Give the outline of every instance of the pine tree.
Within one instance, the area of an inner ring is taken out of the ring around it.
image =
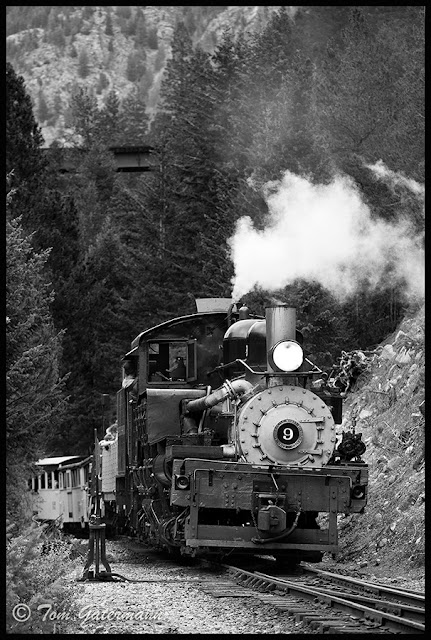
[[[55,331],[50,310],[53,295],[50,284],[46,281],[45,268],[48,252],[34,253],[30,240],[25,234],[18,219],[7,222],[6,323],[6,342],[7,346],[6,367],[7,372],[6,407],[7,487],[14,487],[18,484],[26,489],[26,482],[22,485],[30,465],[41,455],[54,429],[62,420],[65,404],[63,393],[64,383],[59,374],[62,334]],[[12,512],[18,507],[14,501],[21,499],[15,490],[7,494],[9,498],[8,507]]]
[[[339,156],[339,161],[351,154],[368,154],[372,156],[375,147],[379,147],[399,108],[400,97],[395,83],[398,77],[399,52],[388,47],[389,41],[380,37],[376,32],[371,18],[363,15],[359,8],[352,8],[348,26],[343,31],[342,44],[330,48],[324,61],[323,69],[318,88],[320,99],[321,122],[328,134],[328,139],[333,153]],[[400,49],[399,41],[396,49]]]
[[[81,78],[85,79],[90,73],[89,59],[88,54],[85,48],[86,47],[82,47],[79,53],[78,60],[78,74]]]
[[[33,213],[34,230],[32,237],[32,244],[35,250],[39,252],[50,250],[45,264],[49,270],[51,281],[54,287],[55,297],[52,308],[56,327],[67,325],[59,321],[62,311],[59,301],[61,291],[78,261],[81,243],[78,214],[76,205],[71,195],[63,193],[65,188],[55,169],[55,163],[60,164],[61,149],[58,156],[54,156],[54,149],[50,148],[53,153],[45,179],[45,188],[37,207]]]
[[[409,12],[402,19],[387,21],[380,27],[376,38],[382,48],[384,42],[387,53],[385,62],[386,72],[392,79],[391,94],[382,97],[382,106],[389,112],[390,118],[385,134],[378,137],[379,157],[384,158],[388,166],[396,167],[417,181],[424,182],[425,131],[425,9],[419,6],[411,6],[405,9]],[[390,105],[385,105],[384,98],[388,101]]]
[[[114,35],[112,21],[111,15],[109,11],[108,12],[106,16],[106,20],[105,33],[107,36],[112,36]]]
[[[119,102],[115,91],[109,92],[105,107],[98,109],[96,99],[85,89],[79,88],[72,98],[73,127],[76,134],[80,136],[82,144],[78,145],[80,161],[77,174],[73,182],[73,195],[79,212],[81,237],[86,248],[94,243],[96,237],[106,216],[106,207],[111,196],[115,180],[114,158],[109,150],[109,146],[116,144],[115,140],[119,133],[118,127],[119,121]]]
[[[376,180],[366,166],[384,157],[393,171],[400,170],[423,177],[424,100],[423,26],[413,35],[416,29],[404,20],[392,19],[376,30],[371,16],[363,16],[357,8],[352,10],[349,23],[343,32],[341,45],[329,47],[316,83],[316,94],[318,98],[316,113],[320,128],[334,165],[353,177],[381,217],[389,219],[402,214],[416,217],[420,227],[423,223],[419,214],[401,196],[395,208],[393,194],[389,186]],[[410,100],[409,96],[415,96],[415,108],[411,109]],[[415,127],[410,126],[414,117]],[[409,72],[413,67],[415,72]]]
[[[129,6],[119,5],[121,6],[117,6],[115,12],[118,17],[123,19],[126,20],[130,19],[131,15],[131,7]]]
[[[149,117],[146,112],[146,103],[134,92],[126,97],[122,103],[120,126],[122,143],[126,145],[141,145],[146,143],[148,134]]]
[[[57,12],[56,7],[51,7],[49,14],[47,27],[47,31],[49,36],[54,32],[58,25],[58,23]]]
[[[134,36],[136,33],[136,24],[135,19],[136,18],[132,17],[130,19],[126,21],[123,31],[123,33],[127,36]]]
[[[97,103],[96,99],[92,97],[86,89],[79,86],[77,90],[72,96],[71,106],[75,132],[80,136],[85,147],[89,148],[96,139],[96,131],[98,114]]]
[[[146,55],[144,50],[138,51],[132,51],[129,55],[127,61],[127,67],[126,71],[127,79],[131,82],[136,82],[140,80],[145,73],[146,69]]]
[[[54,101],[53,110],[56,116],[60,115],[62,111],[62,100],[61,95],[58,91],[54,96]]]
[[[112,335],[108,336],[103,329],[104,321],[108,322],[110,311],[128,293],[119,285],[111,286],[114,280],[109,278],[105,287],[103,283],[111,268],[106,271],[106,261],[94,276],[93,264],[98,263],[99,252],[104,245],[105,231],[108,235],[111,193],[115,190],[116,175],[114,171],[112,155],[102,141],[108,137],[101,129],[100,113],[87,92],[76,95],[75,110],[76,121],[83,136],[83,144],[79,151],[80,163],[78,173],[64,178],[67,182],[69,198],[62,197],[63,206],[54,220],[46,215],[43,237],[40,231],[36,238],[45,244],[51,243],[53,247],[48,264],[53,274],[52,280],[56,289],[56,298],[53,303],[53,313],[57,326],[68,329],[63,341],[62,371],[72,372],[65,389],[71,397],[67,421],[56,431],[51,444],[60,452],[65,450],[84,454],[91,443],[91,435],[100,415],[97,392],[105,393],[118,384],[116,376],[118,370],[112,347],[108,347],[108,343],[114,344],[117,335],[122,335],[121,319],[112,328]],[[112,258],[113,279],[118,274],[116,282],[121,282],[122,274],[120,263],[115,260],[115,244],[114,238],[106,255]],[[100,381],[99,361],[104,358],[104,380]],[[95,312],[94,304],[98,305],[101,315]],[[55,200],[55,194],[51,194],[51,207]],[[108,379],[110,387],[102,387]],[[131,277],[131,272],[126,270],[127,278]],[[122,343],[121,352],[128,346]],[[120,303],[118,310],[119,315],[122,308]],[[48,205],[47,214],[51,211]]]
[[[50,34],[49,39],[50,43],[51,43],[56,46],[62,50],[63,50],[66,44],[66,42],[65,35],[61,26],[57,26]]]
[[[120,383],[118,372],[119,357],[129,347],[130,339],[136,330],[135,320],[129,313],[129,300],[135,284],[136,265],[130,264],[128,248],[122,244],[116,224],[107,218],[101,227],[93,245],[88,250],[85,257],[74,271],[70,290],[76,305],[69,309],[68,332],[64,342],[65,355],[71,371],[69,386],[74,398],[67,421],[67,427],[58,438],[65,450],[78,450],[84,452],[91,443],[93,429],[100,424],[101,414],[100,397],[103,392],[114,397]]]
[[[126,75],[127,79],[131,82],[135,82],[138,78],[136,59],[134,53],[130,53],[127,60]]]
[[[101,72],[99,75],[99,79],[96,88],[96,93],[100,95],[101,94],[102,94],[104,89],[109,86],[109,81],[105,73]]]
[[[208,54],[199,50],[193,51],[192,42],[184,26],[180,22],[175,31],[172,43],[172,58],[167,62],[165,79],[161,91],[161,105],[152,130],[159,153],[160,171],[158,176],[160,200],[154,203],[157,208],[160,221],[159,246],[164,257],[164,264],[171,264],[172,307],[176,304],[185,305],[186,292],[209,295],[213,293],[223,295],[228,288],[226,262],[226,236],[230,227],[222,204],[225,181],[215,167],[215,133],[212,125],[218,97],[214,86],[214,74]]]
[[[144,48],[146,45],[148,36],[145,21],[143,14],[142,14],[137,17],[136,29],[135,44],[135,48],[140,49]]]
[[[255,66],[252,75],[255,81],[256,89],[260,92],[274,91],[280,84],[285,76],[297,48],[294,23],[283,5],[278,12],[274,13],[262,33],[255,37],[252,49]]]
[[[97,8],[87,5],[85,7],[84,5],[82,16],[84,20],[90,20],[92,17],[96,9]]]
[[[155,50],[158,49],[158,44],[157,29],[153,28],[149,30],[148,35],[147,46],[151,49]]]
[[[50,116],[50,114],[43,92],[41,88],[38,94],[38,108],[37,113],[38,121],[42,123],[48,120]]]
[[[109,146],[115,145],[120,139],[121,135],[119,129],[119,114],[120,102],[115,90],[110,90],[105,99],[105,106],[97,113],[97,129],[98,141],[104,143]]]
[[[39,223],[46,182],[47,160],[42,151],[43,138],[34,118],[31,100],[25,90],[23,77],[16,75],[12,67],[8,64],[6,73],[7,81],[7,92],[6,147],[7,151],[6,162],[6,169],[10,177],[8,189],[16,190],[7,210],[7,215],[12,218],[21,217],[21,222],[27,233],[31,233],[37,231]]]
[[[12,213],[17,210],[18,203],[23,201],[31,195],[32,183],[39,178],[44,169],[46,163],[41,148],[43,141],[41,130],[34,118],[31,98],[26,91],[23,76],[17,76],[11,64],[7,62],[6,67],[6,172],[11,175],[11,188],[19,184],[21,188],[20,194],[11,205],[10,209]]]

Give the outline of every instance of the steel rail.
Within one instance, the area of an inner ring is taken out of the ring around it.
[[[403,589],[398,589],[385,585],[351,577],[333,573],[317,568],[300,565],[304,572],[320,576],[327,579],[331,582],[343,585],[348,585],[378,596],[382,595],[388,599],[399,600],[406,604],[413,606],[420,604],[425,605],[425,595],[424,593]]]
[[[406,618],[413,621],[424,623],[425,621],[425,609],[422,607],[416,607],[393,601],[380,599],[356,593],[343,592],[324,587],[323,588],[317,587],[325,594],[338,596],[366,604],[369,604],[372,608]]]
[[[408,620],[399,616],[364,605],[338,596],[325,593],[318,588],[304,586],[288,580],[278,578],[259,572],[251,572],[228,565],[221,564],[222,567],[242,578],[247,577],[251,580],[258,581],[269,585],[273,585],[278,589],[299,597],[320,602],[340,611],[344,612],[360,621],[360,619],[370,620],[377,623],[384,628],[403,633],[410,633],[414,631],[420,633],[425,633],[425,625],[419,622]]]
[[[409,620],[425,624],[425,607],[413,606],[404,602],[399,602],[394,599],[390,600],[384,600],[380,598],[372,597],[355,592],[341,592],[324,585],[320,586],[311,585],[311,588],[318,590],[325,595],[340,597],[360,603],[368,604],[372,608],[382,612],[394,614],[398,617],[404,617]],[[299,580],[295,579],[294,583],[303,586],[308,586]],[[399,599],[403,600],[406,593],[400,593]],[[278,579],[283,581],[286,579],[278,575]],[[267,574],[259,574],[259,572],[254,572],[258,575],[263,576]],[[290,580],[285,581],[290,582]]]

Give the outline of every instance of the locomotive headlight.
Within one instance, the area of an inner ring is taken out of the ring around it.
[[[189,489],[190,485],[190,480],[188,476],[182,475],[176,475],[175,478],[175,487],[176,489],[185,490]]]
[[[352,498],[355,499],[364,499],[365,497],[365,487],[358,485],[353,488],[352,493]]]
[[[293,340],[286,340],[278,343],[269,351],[269,362],[274,369],[286,372],[294,371],[300,367],[303,361],[304,356],[302,348],[299,343]]]

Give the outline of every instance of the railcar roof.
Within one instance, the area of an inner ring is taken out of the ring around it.
[[[41,466],[58,465],[63,463],[66,461],[75,459],[80,458],[82,458],[82,456],[74,455],[70,456],[68,456],[50,457],[41,459],[36,462],[37,466]]]
[[[64,464],[63,462],[60,466],[60,470],[70,469],[81,466],[92,460],[93,456],[91,455],[90,455],[86,457],[86,458],[78,460],[77,462],[68,462]],[[82,456],[79,457],[82,458]]]

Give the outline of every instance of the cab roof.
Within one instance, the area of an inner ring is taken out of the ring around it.
[[[135,337],[131,344],[132,350],[125,355],[133,355],[137,349],[142,340],[149,337],[153,334],[157,334],[162,330],[188,321],[188,320],[206,317],[212,315],[227,316],[227,311],[206,311],[204,312],[199,312],[171,319],[143,331]]]

